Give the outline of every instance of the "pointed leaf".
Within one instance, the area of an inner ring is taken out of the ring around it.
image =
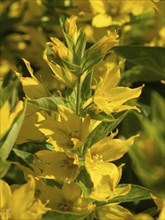
[[[36,99],[28,100],[28,103],[35,105],[41,108],[42,109],[52,111],[57,111],[57,105],[59,105],[59,104],[67,106],[67,103],[65,99],[60,97],[43,97],[45,98]]]
[[[112,199],[107,202],[100,202],[99,201],[98,206],[102,206],[106,204],[113,203],[120,203],[131,202],[143,200],[148,200],[152,199],[150,193],[151,195],[151,190],[148,189],[144,187],[137,185],[131,184],[131,189],[128,194],[122,196],[118,196]],[[127,186],[127,184],[119,184],[118,187],[121,188]]]
[[[91,85],[93,73],[92,69],[87,75],[84,80],[82,84],[81,91],[81,97],[82,101],[86,101],[91,95],[92,94]]]
[[[88,217],[88,214],[84,214],[84,213],[81,214],[69,212],[65,212],[53,210],[52,211],[48,211],[43,217],[42,220],[84,220],[87,215]]]
[[[113,50],[119,55],[123,57],[129,61],[130,62],[137,65],[142,65],[147,71],[148,69],[148,74],[150,74],[150,71],[153,72],[163,79],[165,79],[165,61],[164,63],[165,55],[165,48],[159,47],[153,47],[135,46],[117,46],[119,47],[114,47]]]

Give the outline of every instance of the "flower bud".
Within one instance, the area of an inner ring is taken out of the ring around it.
[[[71,16],[71,17],[66,19],[65,26],[65,30],[67,34],[71,37],[74,43],[75,45],[78,37],[78,34],[76,22],[77,17],[75,16]]]

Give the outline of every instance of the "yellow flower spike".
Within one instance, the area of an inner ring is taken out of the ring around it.
[[[19,116],[19,115],[23,109],[23,103],[22,101],[18,101],[18,102],[15,108],[11,113],[10,110],[10,105],[8,101],[8,99],[3,105],[0,110],[0,139],[8,132],[11,127],[12,123],[13,123],[17,116]]]
[[[101,77],[94,94],[93,99],[89,100],[86,101],[83,106],[84,108],[88,105],[93,101],[98,109],[99,109],[99,112],[104,112],[107,114],[111,114],[115,112],[121,112],[121,111],[134,109],[138,111],[141,111],[136,106],[132,106],[124,105],[123,104],[129,100],[139,97],[142,91],[143,85],[137,88],[132,89],[127,87],[124,87],[116,86],[120,78],[120,69],[118,65],[111,70],[107,69],[107,72]]]
[[[78,34],[76,22],[77,18],[76,16],[71,16],[71,17],[66,19],[65,26],[65,30],[67,34],[71,37],[74,43],[75,45],[78,37]]]
[[[0,219],[7,219],[5,220],[14,219],[22,220],[27,219],[35,220],[37,219],[41,219],[42,215],[48,211],[49,209],[44,206],[41,202],[40,200],[36,200],[34,197],[35,191],[35,181],[33,177],[29,175],[29,180],[28,182],[17,189],[12,193],[10,188],[8,184],[4,181],[0,180],[0,208]]]
[[[78,158],[76,154],[67,154],[63,152],[59,152],[44,150],[42,150],[36,153],[37,158],[34,164],[37,168],[41,170],[41,175],[40,173],[39,177],[44,178],[47,176],[51,176],[52,179],[57,179],[69,182],[75,180],[79,172],[79,163]]]

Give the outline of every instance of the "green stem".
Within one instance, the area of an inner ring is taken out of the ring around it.
[[[81,76],[82,75],[78,76],[77,81],[77,88],[76,101],[76,112],[78,116],[80,113],[80,84]]]

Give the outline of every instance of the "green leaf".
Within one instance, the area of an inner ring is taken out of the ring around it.
[[[125,23],[128,25],[128,24],[132,25],[130,24],[135,24],[152,18],[156,15],[152,12],[148,12],[146,13],[141,13],[141,14],[136,16],[132,14],[130,14],[130,22]]]
[[[33,170],[31,166],[29,165],[33,163],[34,159],[34,157],[32,153],[24,152],[26,151],[19,150],[15,148],[14,147],[11,153],[8,158],[9,161],[14,164],[14,162],[16,162],[20,164],[21,164],[21,166],[27,167],[32,170]]]
[[[151,109],[152,119],[154,120],[151,120],[157,124],[157,126],[158,130],[165,135],[165,129],[164,125],[165,119],[165,99],[162,99],[164,98],[160,96],[157,92],[153,92],[152,94]]]
[[[1,179],[4,175],[5,177],[5,175],[10,167],[11,164],[7,161],[3,159],[0,157],[0,177]]]
[[[13,91],[14,91],[19,82],[18,78],[17,80],[16,78],[15,80],[11,82],[9,81],[7,81],[7,85],[4,85],[4,87],[2,83],[2,86],[0,88],[0,96],[1,94],[0,103],[0,107],[1,109],[6,100],[9,100],[12,95],[13,95]],[[5,80],[4,81],[5,83]]]
[[[147,72],[148,70],[148,76],[150,79],[150,72],[152,73],[152,77],[151,77],[153,80],[153,73],[160,77],[161,79],[165,79],[165,64],[164,60],[165,48],[159,47],[153,47],[135,46],[117,46],[119,47],[114,47],[113,50],[119,55],[123,57],[129,61],[130,62],[137,65],[143,66],[143,67]]]
[[[81,169],[79,174],[77,178],[78,183],[80,186],[82,190],[84,195],[87,196],[91,193],[93,186],[93,184],[90,178],[90,176],[86,170],[84,166],[81,168]]]
[[[164,193],[164,180],[165,182],[164,173],[164,163],[165,159],[164,150],[164,141],[162,146],[158,146],[160,145],[159,143],[153,148],[151,143],[150,148],[150,154],[147,154],[147,150],[146,152],[141,149],[135,142],[135,145],[130,148],[129,152],[128,152],[134,165],[134,168],[136,173],[143,184],[148,187],[154,191],[158,193]],[[155,142],[155,137],[151,135],[151,139],[152,137]],[[149,128],[153,129],[150,125]],[[153,150],[153,155],[152,153]]]
[[[154,216],[158,214],[159,212],[157,207],[156,206],[154,207],[148,208],[148,209],[143,211],[143,212],[148,214],[152,216]]]
[[[14,148],[13,147],[13,152],[19,157],[25,161],[27,163],[33,163],[34,158],[33,154],[32,154],[28,152],[24,151]]]
[[[60,65],[64,68],[68,69],[68,70],[76,76],[81,75],[83,72],[81,69],[80,65],[77,65],[73,63],[63,60],[62,60]]]
[[[68,34],[63,31],[63,34],[67,45],[70,51],[73,53],[74,49],[74,44],[72,39]]]
[[[0,150],[0,154],[1,158],[6,159],[10,153],[12,149],[16,139],[18,135],[24,119],[26,108],[26,104],[27,104],[25,100],[24,104],[24,108],[23,111],[19,117],[12,126],[10,130],[5,138],[5,140],[1,143]]]
[[[90,69],[100,62],[104,57],[106,55],[104,54],[105,55],[101,54],[97,54],[94,56],[89,54],[85,54],[83,58],[82,67],[84,73],[85,71]]]
[[[65,212],[53,210],[52,211],[48,211],[42,218],[42,220],[84,220],[87,215],[88,217],[88,214],[87,213],[77,214],[79,213]]]
[[[129,193],[123,196],[120,196],[115,198],[110,201],[112,203],[119,201],[121,202],[119,203],[128,202],[132,202],[136,200],[147,200],[152,199],[150,194],[151,192],[152,191],[147,188],[137,185],[131,184],[131,189]],[[119,184],[118,187],[121,188],[126,186],[128,184]]]
[[[81,97],[82,101],[86,101],[91,95],[92,94],[91,85],[93,73],[92,69],[87,75],[84,80],[81,87]]]
[[[54,150],[53,146],[50,144],[46,142],[27,142],[25,143],[24,143],[20,145],[18,145],[18,149],[19,148],[24,151],[31,153],[33,153],[33,154],[40,150],[52,150],[50,151]]]
[[[82,58],[84,56],[84,52],[86,47],[86,36],[82,28],[79,30],[79,34],[75,47],[75,54],[77,62],[77,64],[81,64]]]
[[[63,105],[67,106],[67,103],[65,99],[60,97],[43,97],[45,98],[36,99],[28,100],[28,103],[35,105],[39,107],[44,110],[55,111],[59,110],[57,108],[58,105]]]
[[[122,83],[137,82],[137,81],[146,82],[159,81],[165,79],[165,76],[159,75],[160,74],[155,74],[155,71],[147,69],[145,66],[141,65],[137,65],[133,66],[133,67],[129,69],[124,72],[123,71],[122,78]]]
[[[100,202],[99,201],[98,206],[102,206],[106,204],[113,203],[121,203],[132,202],[139,200],[139,201],[144,200],[148,200],[152,199],[150,194],[152,191],[144,187],[137,185],[131,184],[131,189],[129,193],[127,194],[122,196],[118,196],[112,199],[107,202]],[[120,184],[119,183],[118,188],[121,188],[126,186],[129,184]]]

